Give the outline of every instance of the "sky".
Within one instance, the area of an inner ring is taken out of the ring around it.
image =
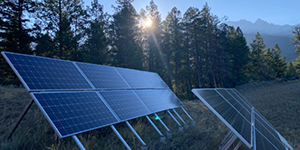
[[[295,25],[300,24],[300,0],[212,0],[208,1],[200,0],[154,0],[154,2],[158,7],[158,9],[161,14],[163,21],[173,7],[177,7],[181,11],[182,15],[190,6],[195,7],[201,10],[206,2],[207,2],[213,14],[218,16],[219,18],[228,17],[228,21],[238,21],[242,19],[245,19],[254,23],[258,18],[277,25]],[[104,6],[104,11],[110,14],[114,14],[114,10],[111,7],[112,5],[116,6],[115,0],[98,0],[100,4]],[[138,14],[143,7],[144,10],[151,0],[134,0],[133,5]],[[86,5],[90,5],[91,0],[84,0]]]

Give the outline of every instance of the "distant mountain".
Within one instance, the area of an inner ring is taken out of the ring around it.
[[[227,24],[235,27],[236,28],[239,26],[243,32],[245,37],[248,44],[252,43],[252,39],[254,39],[257,32],[259,32],[263,38],[265,45],[271,49],[277,43],[279,46],[283,54],[286,58],[287,62],[295,59],[299,56],[295,53],[295,47],[291,41],[291,37],[292,39],[293,35],[291,32],[293,26],[287,25],[283,25],[283,26],[270,23],[267,22],[261,19],[258,19],[255,23],[245,20],[236,21],[236,22],[232,21],[228,21]]]
[[[242,20],[234,22],[235,21],[228,21],[227,24],[235,27],[239,26],[243,31],[243,33],[254,33],[258,32],[262,34],[277,35],[292,35],[291,31],[293,26],[287,25],[282,25],[284,26],[279,25],[275,25],[271,23],[269,23],[261,19],[256,19],[258,20],[254,23],[251,22],[246,20]]]

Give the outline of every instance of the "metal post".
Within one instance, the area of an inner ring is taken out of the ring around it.
[[[181,127],[181,125],[177,120],[168,109],[167,111],[177,124]]]
[[[136,132],[133,128],[129,123],[127,120],[126,123],[127,125],[136,136],[140,141],[143,145],[147,145],[146,144]]]
[[[222,142],[219,147],[219,150],[227,150],[234,142],[237,138],[237,137],[231,130],[227,135]]]
[[[81,150],[86,150],[80,141],[77,137],[78,136],[74,135],[72,137],[78,146]]]
[[[32,105],[34,101],[33,98],[28,104],[27,106],[18,120],[18,121],[13,128],[10,133],[7,139],[7,140],[11,138],[12,135],[20,123],[22,119],[23,119],[25,115],[28,111],[29,109]]]
[[[160,135],[160,136],[164,136],[160,131],[151,120],[147,115],[146,117],[148,120],[156,130]]]
[[[239,142],[234,149],[234,150],[238,150],[241,145],[242,145],[242,141],[240,140]]]
[[[169,133],[170,131],[168,127],[167,127],[157,114],[155,112],[155,115],[162,124],[166,129]]]
[[[187,124],[185,122],[176,111],[174,108],[173,110],[175,113],[184,124]]]
[[[112,128],[115,133],[125,146],[128,150],[132,150],[131,149],[124,139],[123,138],[116,129],[113,125],[109,126]]]
[[[186,111],[183,107],[181,107],[182,109],[191,120],[193,120],[191,117]]]

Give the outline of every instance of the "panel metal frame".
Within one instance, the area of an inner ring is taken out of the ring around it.
[[[108,107],[107,106],[105,102],[99,96],[96,91],[81,91],[82,92],[86,92],[95,93],[97,94],[99,98],[105,105],[114,116],[116,118],[117,122],[115,122],[101,126],[93,128],[91,128],[87,130],[83,130],[79,132],[76,132],[72,134],[70,134],[63,136],[61,134],[46,112],[37,99],[34,95],[35,93],[40,94],[41,92],[31,92],[30,94],[33,99],[38,106],[40,110],[41,110],[43,114],[46,118],[54,130],[55,132],[59,137],[59,138],[63,138],[79,134],[80,133],[82,133],[93,130],[108,126],[115,124],[120,123],[120,119],[116,117],[113,111]],[[65,92],[59,91],[61,92],[42,92],[44,93],[79,93],[81,92],[79,91],[71,91]]]
[[[9,65],[17,76],[28,92],[40,92],[63,91],[80,91],[93,90],[92,85],[91,88],[87,88],[69,89],[30,89],[26,82],[25,82],[23,78],[19,73],[12,63],[6,55],[7,54],[24,55],[28,57],[35,57],[44,59],[49,60],[63,61],[72,63],[79,73],[82,75],[80,71],[78,69],[74,64],[72,61],[60,59],[50,58],[46,57],[36,56],[25,54],[16,53],[3,51],[1,53]],[[90,83],[87,81],[86,79],[87,83]],[[84,79],[84,76],[83,77]]]
[[[219,119],[232,131],[233,131],[236,136],[238,136],[239,139],[249,148],[253,147],[252,146],[250,142],[249,144],[246,139],[240,134],[239,133],[239,132],[232,127],[220,114],[207,102],[206,101],[203,97],[196,92],[198,90],[212,90],[216,91],[216,88],[205,88],[203,89],[193,89],[192,91],[206,106],[217,116],[218,116]],[[226,99],[223,100],[227,101]]]

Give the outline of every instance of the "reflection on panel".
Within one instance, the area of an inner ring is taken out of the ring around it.
[[[150,114],[150,112],[145,106],[139,99],[132,90],[125,90],[121,91],[116,90],[112,91],[101,91],[99,92],[105,100],[117,115],[122,121],[129,120],[135,118],[136,118]]]
[[[97,90],[98,89],[128,89],[129,87],[126,83],[117,72],[114,67],[100,65],[84,63],[77,63],[79,62],[75,63],[79,66],[82,71],[87,77]]]
[[[45,93],[31,93],[38,105],[44,113],[50,123],[54,128],[58,134],[61,138],[80,133],[94,129],[100,128],[104,126],[110,125],[118,122],[117,120],[110,111],[100,98],[95,92],[49,92]]]
[[[4,52],[3,53],[10,62],[10,65],[14,67],[16,72],[19,74],[19,78],[24,81],[27,86],[28,86],[28,90],[33,90],[37,91],[42,90],[79,90],[92,89],[92,88],[75,66],[72,61],[67,61],[63,60],[40,57],[29,55],[20,54]]]
[[[129,85],[132,88],[152,88],[152,87],[148,82],[144,76],[142,75],[140,71],[131,69],[121,68],[116,68],[119,73]]]

